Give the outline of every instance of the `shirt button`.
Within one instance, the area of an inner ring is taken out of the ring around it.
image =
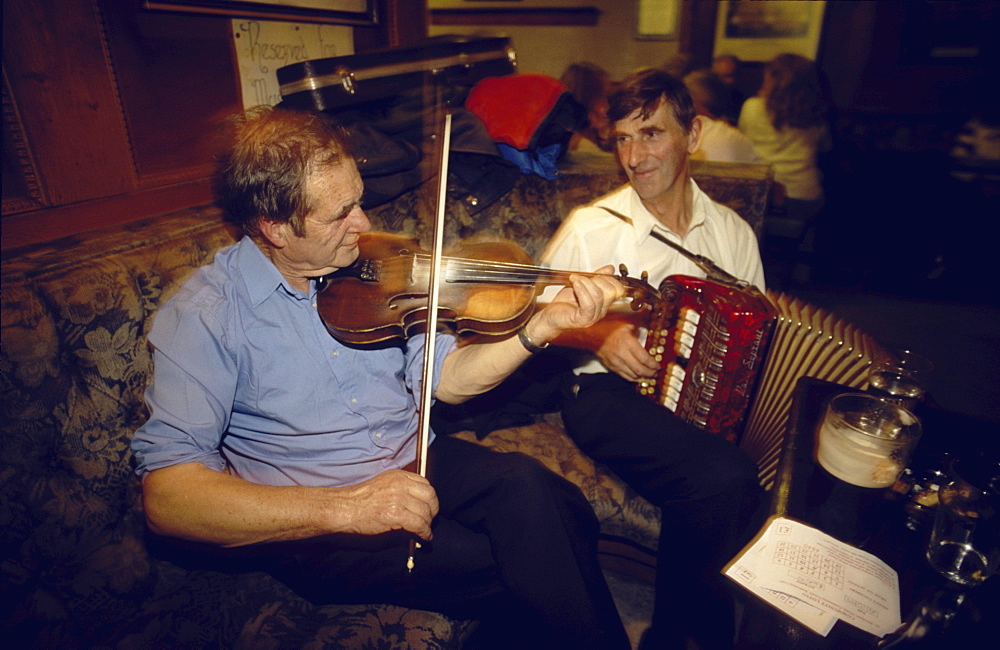
[[[357,403],[357,399],[355,398],[350,398],[350,403],[355,404]]]
[[[381,439],[383,435],[383,433],[381,432],[376,432],[373,436],[377,439]]]
[[[315,301],[311,303],[312,308],[316,309],[317,307],[317,301],[316,303]]]
[[[331,352],[331,356],[334,357],[334,358],[339,357],[339,351],[335,350]]]

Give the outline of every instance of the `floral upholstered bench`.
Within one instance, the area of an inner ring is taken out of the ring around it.
[[[28,647],[314,647],[458,648],[476,623],[383,604],[313,607],[268,575],[252,570],[240,554],[186,547],[154,537],[145,529],[140,490],[130,451],[131,434],[147,418],[142,396],[153,365],[146,341],[153,313],[199,267],[238,236],[214,206],[204,206],[7,252],[3,258],[0,370],[3,416],[0,434],[0,537],[4,554],[0,569],[0,616],[7,636]],[[641,550],[655,547],[660,515],[619,480],[585,458],[565,435],[556,415],[492,432],[483,442],[496,449],[527,452],[580,486],[599,514],[605,534]],[[473,214],[453,205],[448,238],[452,242],[475,236],[512,238],[535,257],[569,210],[620,184],[622,178],[612,169],[567,171],[555,182],[525,175],[501,200]],[[712,168],[696,179],[717,196],[729,195],[751,221],[762,217],[770,180],[767,170],[743,170],[744,177]],[[376,228],[419,237],[427,233],[416,217],[421,199],[415,191],[369,212]],[[457,433],[475,440],[474,431]]]

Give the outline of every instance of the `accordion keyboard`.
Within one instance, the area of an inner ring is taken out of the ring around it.
[[[774,310],[767,298],[757,290],[686,276],[670,276],[660,284],[659,291],[664,301],[652,314],[645,347],[660,364],[660,371],[650,380],[639,383],[638,390],[687,421],[705,430],[733,440],[746,413],[773,324]]]

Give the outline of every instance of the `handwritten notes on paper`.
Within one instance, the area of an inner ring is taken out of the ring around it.
[[[244,109],[263,104],[276,105],[282,99],[275,71],[282,66],[314,59],[353,54],[353,32],[350,26],[323,24],[310,24],[234,19],[231,23],[234,45],[239,67]]]
[[[728,577],[822,636],[827,636],[838,618],[880,638],[893,631],[901,625],[898,577],[894,570],[876,557],[842,542],[816,529],[791,519],[774,517],[755,541],[731,562],[724,571]]]

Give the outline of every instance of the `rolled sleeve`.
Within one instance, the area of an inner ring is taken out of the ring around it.
[[[141,476],[153,470],[182,463],[199,462],[217,471],[225,470],[225,462],[220,452],[220,442],[228,425],[236,390],[238,371],[235,361],[224,347],[225,331],[209,309],[187,310],[171,305],[157,313],[149,339],[153,349],[154,379],[144,395],[151,418],[135,432],[132,445],[137,462],[137,471]]]

